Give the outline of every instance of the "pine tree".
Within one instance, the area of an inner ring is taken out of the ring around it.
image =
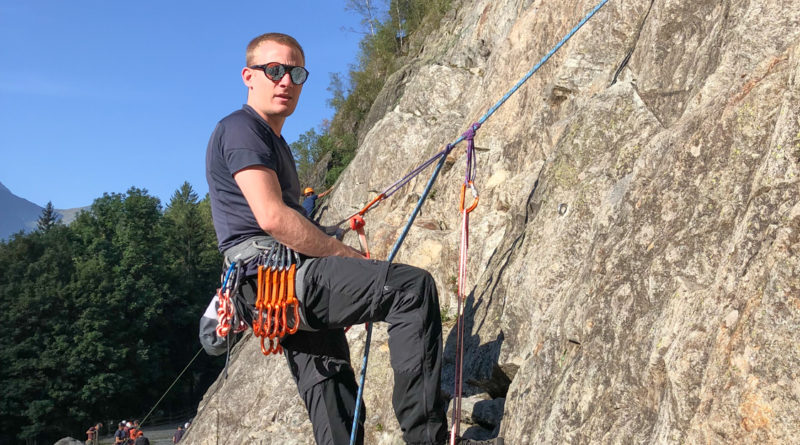
[[[50,230],[55,225],[59,224],[60,220],[60,216],[56,211],[53,206],[52,201],[48,201],[41,214],[37,222],[37,229],[41,232],[46,232]]]

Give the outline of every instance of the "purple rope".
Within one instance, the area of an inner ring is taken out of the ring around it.
[[[384,199],[387,198],[396,192],[417,176],[434,162],[443,156],[447,156],[455,145],[447,145],[445,148],[429,159],[421,164],[406,175],[385,189],[383,193]]]
[[[468,176],[465,181],[470,181],[474,179],[475,173],[475,166],[473,161],[474,155],[474,138],[478,129],[482,126],[477,121],[464,133],[459,141],[453,144],[449,144],[442,150],[429,159],[424,162],[400,179],[385,189],[383,193],[384,199],[389,197],[403,187],[414,178],[438,159],[443,156],[447,156],[458,143],[462,140],[468,140],[467,157]]]
[[[480,123],[476,122],[462,135],[462,138],[467,141],[468,146],[466,151],[467,157],[466,163],[465,185],[474,180],[475,176],[474,147],[474,138],[478,129],[482,126]]]

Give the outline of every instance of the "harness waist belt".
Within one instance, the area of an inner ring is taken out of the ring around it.
[[[248,263],[257,257],[263,252],[272,248],[277,242],[274,238],[268,235],[256,235],[245,240],[224,251],[225,268],[229,267],[231,263],[236,262],[244,264]]]

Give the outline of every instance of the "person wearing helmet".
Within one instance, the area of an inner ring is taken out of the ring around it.
[[[284,355],[312,424],[317,445],[349,444],[358,390],[344,327],[368,322],[386,321],[390,325],[388,341],[394,378],[393,407],[406,442],[423,445],[439,445],[445,442],[447,434],[446,405],[441,390],[442,330],[437,288],[431,274],[417,267],[365,258],[364,254],[326,233],[307,216],[297,197],[314,191],[302,193],[291,148],[280,133],[285,121],[295,110],[305,81],[308,77],[303,50],[295,39],[285,34],[270,33],[254,38],[247,47],[246,65],[240,73],[248,92],[246,104],[218,122],[210,138],[206,153],[206,172],[213,220],[219,247],[228,265],[235,262],[244,275],[233,293],[253,307],[256,300],[259,247],[282,245],[299,254],[295,285],[297,290],[299,330],[280,339]],[[363,444],[365,412],[363,400],[355,433],[357,444]]]
[[[118,428],[115,432],[114,437],[114,444],[119,445],[124,444],[127,440],[127,435],[125,429],[126,425],[125,421],[118,423]]]
[[[303,198],[302,206],[305,211],[308,218],[312,218],[312,215],[316,206],[317,199],[322,198],[328,194],[332,191],[333,187],[330,188],[324,192],[319,194],[315,194],[313,188],[309,187],[306,187],[303,192]]]

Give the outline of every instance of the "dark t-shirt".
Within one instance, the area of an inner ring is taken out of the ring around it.
[[[212,134],[207,148],[206,161],[206,173],[211,203],[212,216],[217,236],[219,248],[221,252],[253,236],[264,235],[257,222],[244,196],[233,178],[233,174],[249,166],[259,165],[267,167],[276,173],[282,192],[282,198],[285,204],[303,214],[303,209],[296,200],[300,195],[300,186],[292,153],[289,146],[283,138],[276,136],[265,120],[250,106],[244,105],[242,109],[232,113],[219,122]]]

